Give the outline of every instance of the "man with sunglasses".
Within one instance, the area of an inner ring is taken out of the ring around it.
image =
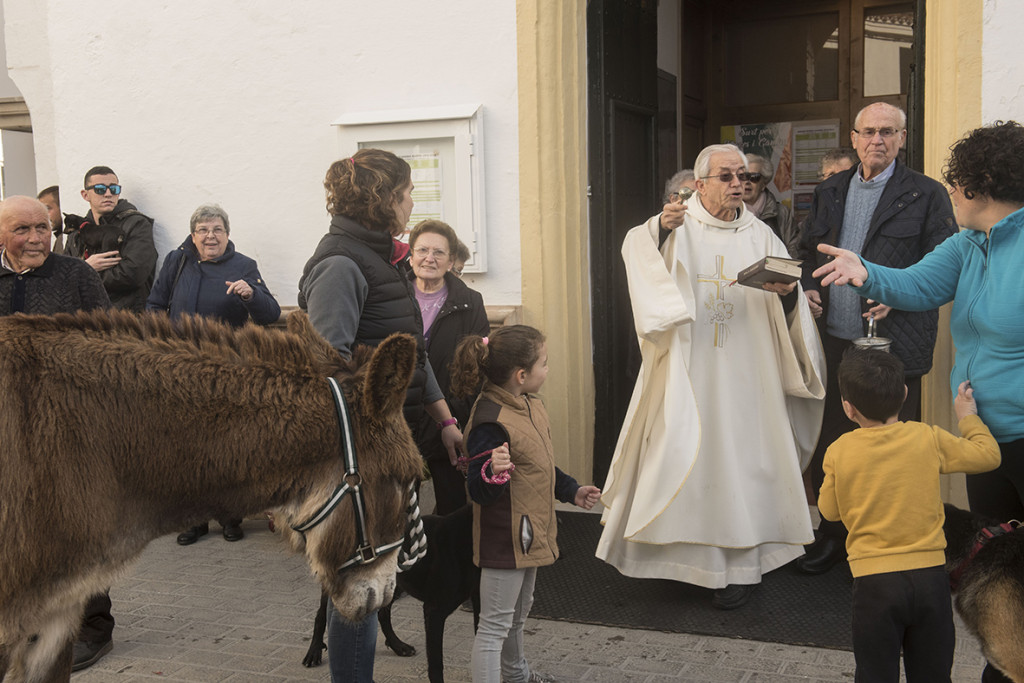
[[[819,425],[824,394],[824,361],[811,312],[797,282],[765,284],[762,289],[733,284],[740,270],[768,256],[788,257],[786,246],[743,202],[748,160],[735,145],[712,145],[701,152],[695,164],[697,194],[687,198],[681,225],[665,211],[629,231],[622,248],[643,364],[619,438],[602,498],[604,528],[596,554],[627,576],[676,580],[713,589],[713,606],[732,610],[747,603],[764,574],[797,558],[814,535],[803,489],[801,464],[809,460]]]
[[[67,235],[66,254],[83,259],[98,272],[114,306],[122,309],[142,311],[154,280],[157,253],[153,238],[153,221],[125,199],[120,198],[122,188],[114,171],[107,166],[97,166],[90,169],[85,176],[82,197],[91,207],[84,217],[70,215],[66,217],[64,231]]]
[[[828,244],[853,251],[880,265],[903,268],[914,264],[957,230],[949,195],[941,184],[907,167],[896,155],[906,142],[906,115],[900,108],[879,101],[863,108],[856,117],[850,139],[861,163],[823,180],[815,190],[811,210],[802,227],[803,288],[817,319],[826,356],[828,381],[822,430],[809,468],[815,496],[824,480],[822,465],[825,450],[838,437],[856,427],[844,414],[836,375],[841,358],[854,339],[866,336],[868,318],[874,317],[878,335],[892,339],[891,351],[903,362],[908,394],[899,416],[901,420],[920,420],[921,377],[930,370],[938,323],[938,311],[910,312],[895,310],[881,302],[862,299],[852,287],[821,287],[810,274],[831,258],[817,250],[819,244]],[[821,521],[816,539],[796,565],[807,574],[822,574],[844,559],[846,531],[841,522]]]

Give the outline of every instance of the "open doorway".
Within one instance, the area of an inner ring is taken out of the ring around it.
[[[690,167],[702,147],[720,140],[723,126],[828,120],[836,122],[839,144],[848,145],[854,114],[870,102],[885,101],[905,108],[909,119],[907,164],[920,170],[922,161],[924,0],[781,0],[769,3],[751,0],[717,3],[692,0],[588,0],[587,14],[590,240],[595,382],[594,477],[603,485],[640,364],[624,268],[619,252],[626,231],[660,211],[662,186],[674,170]],[[669,68],[659,68],[659,54],[674,54],[678,61]]]

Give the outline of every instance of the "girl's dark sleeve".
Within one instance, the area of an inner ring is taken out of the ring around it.
[[[556,467],[555,470],[555,495],[556,499],[564,503],[575,504],[575,498],[580,486],[576,480]]]
[[[467,483],[470,498],[475,502],[481,505],[486,505],[495,501],[508,487],[508,483],[502,484],[494,484],[484,481],[481,475],[481,469],[489,460],[489,455],[475,457],[486,451],[496,448],[507,442],[509,438],[504,428],[499,423],[483,423],[472,426],[466,445],[466,450],[470,459],[468,464]],[[487,472],[488,478],[493,476],[488,463]]]

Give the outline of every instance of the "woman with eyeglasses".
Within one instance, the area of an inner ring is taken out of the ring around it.
[[[391,152],[377,149],[361,149],[351,157],[334,162],[328,169],[324,183],[331,220],[329,228],[305,266],[299,282],[299,307],[307,311],[313,327],[346,358],[358,343],[374,347],[392,333],[401,332],[415,336],[420,351],[404,405],[404,416],[414,431],[425,411],[435,423],[451,462],[462,445],[462,432],[450,411],[427,359],[423,338],[423,322],[412,284],[399,262],[406,256],[393,238],[403,233],[413,209],[411,169],[408,163]],[[376,610],[359,623],[344,621],[329,604],[328,655],[332,681],[351,683],[372,683],[377,627]]]
[[[457,344],[466,335],[488,336],[489,326],[482,296],[464,283],[452,272],[459,245],[457,234],[448,224],[437,220],[425,220],[415,226],[409,236],[411,273],[415,296],[423,319],[423,332],[429,360],[440,389],[445,394],[451,413],[465,425],[475,397],[451,396],[449,367]],[[442,442],[437,427],[429,417],[425,417],[416,431],[417,442],[431,472],[436,503],[435,514],[445,515],[461,507],[467,502],[465,478],[456,468]]]
[[[791,209],[779,201],[767,188],[774,176],[774,168],[770,160],[757,154],[747,154],[749,169],[743,185],[743,200],[747,207],[757,218],[770,227],[786,246],[789,254],[795,258],[799,245],[799,234],[798,227],[793,221]]]
[[[166,311],[173,319],[188,314],[214,318],[235,327],[241,327],[249,320],[262,325],[273,323],[280,317],[280,306],[267,287],[254,260],[237,252],[229,237],[230,227],[228,215],[219,205],[200,205],[190,217],[190,234],[177,249],[168,254],[146,302],[146,311]],[[225,541],[238,541],[244,537],[240,518],[224,518],[219,521]],[[191,545],[210,530],[207,522],[190,528],[177,536],[178,545]]]

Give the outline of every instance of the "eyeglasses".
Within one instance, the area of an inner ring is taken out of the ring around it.
[[[110,193],[116,196],[120,194],[122,187],[118,184],[112,184],[108,185],[102,184],[95,184],[92,186],[85,187],[85,191],[92,190],[98,195],[105,195],[109,188]]]
[[[433,249],[425,247],[417,247],[412,250],[414,255],[420,258],[425,258],[429,255],[433,257],[436,261],[442,259],[448,256],[448,252],[438,249]]]
[[[757,183],[761,181],[764,176],[759,171],[754,173],[746,173],[746,180],[753,183]]]
[[[879,128],[881,129],[867,128],[859,130],[853,129],[862,139],[873,139],[877,133],[879,135],[884,139],[890,139],[896,135],[900,131],[891,127]]]
[[[717,175],[714,175],[701,177],[701,179],[707,179],[716,178],[724,183],[731,183],[734,177],[743,182],[751,178],[752,174],[745,171],[738,171],[734,173],[731,171],[723,171]]]
[[[201,237],[205,237],[210,235],[219,236],[226,234],[226,230],[222,227],[218,226],[212,229],[202,228],[196,229],[193,233]]]

